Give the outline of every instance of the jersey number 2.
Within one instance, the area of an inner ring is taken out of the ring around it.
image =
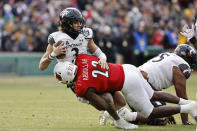
[[[108,78],[109,78],[109,71],[104,71],[106,72],[99,70],[93,70],[92,72],[92,76],[96,78],[98,77],[98,74],[102,75]],[[96,61],[92,61],[92,66],[97,67],[98,66],[98,62]]]

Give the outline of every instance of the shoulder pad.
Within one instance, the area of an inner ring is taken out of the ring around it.
[[[55,42],[54,36],[55,32],[53,33],[51,33],[48,37],[48,43],[51,45],[53,45]]]
[[[86,40],[87,39],[92,39],[93,37],[93,32],[91,28],[83,28],[82,31],[82,33]]]

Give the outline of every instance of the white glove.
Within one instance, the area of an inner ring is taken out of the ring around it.
[[[182,36],[183,35],[184,36],[189,40],[193,37],[195,33],[194,30],[194,24],[192,24],[192,26],[191,30],[187,24],[185,24],[182,29],[182,32],[180,32]]]
[[[98,62],[101,66],[101,68],[105,69],[109,69],[109,67],[106,61],[106,60],[101,58]]]
[[[194,102],[193,100],[188,100],[181,98],[180,99],[178,104],[180,105],[184,105]]]

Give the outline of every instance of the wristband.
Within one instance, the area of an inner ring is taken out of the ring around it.
[[[103,59],[107,60],[107,59],[106,55],[102,52],[100,48],[99,48],[92,54],[94,55],[101,59]]]
[[[53,61],[51,60],[55,60],[54,59],[56,56],[57,55],[53,52],[48,55],[48,60]]]

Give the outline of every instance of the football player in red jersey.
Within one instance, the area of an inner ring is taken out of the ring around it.
[[[111,92],[112,93],[116,91],[122,91],[123,94],[128,104],[132,107],[144,117],[147,118],[156,118],[163,117],[180,113],[189,113],[194,119],[197,115],[197,103],[193,101],[185,100],[185,105],[175,106],[163,106],[155,108],[150,101],[155,100],[159,100],[177,104],[179,103],[180,98],[172,95],[168,93],[159,91],[153,91],[151,87],[148,83],[143,77],[139,69],[132,65],[126,64],[121,65],[119,64],[114,64],[108,63],[109,69],[103,69],[98,63],[99,59],[93,56],[85,55],[86,54],[81,54],[77,56],[76,65],[68,62],[60,63],[57,64],[54,69],[54,72],[57,78],[63,83],[69,85],[73,85],[72,87],[77,95],[86,99],[90,101],[90,103],[94,103],[94,106],[98,109],[107,110],[111,116],[115,119],[115,127],[120,120],[120,119],[116,112],[113,104],[109,105],[104,98],[102,98],[99,94],[107,92]],[[136,119],[138,119],[136,113]]]
[[[60,31],[56,31],[50,34],[48,38],[48,46],[45,53],[41,59],[40,62],[39,66],[40,70],[44,70],[48,68],[53,59],[57,58],[57,61],[60,62],[68,61],[74,63],[75,60],[77,55],[82,53],[85,54],[87,53],[88,47],[92,53],[99,58],[99,64],[104,68],[108,68],[106,55],[102,52],[100,48],[94,43],[93,38],[93,32],[91,28],[88,28],[84,26],[85,23],[84,18],[82,14],[78,9],[69,7],[69,8],[64,9],[59,15],[60,21],[59,21],[61,29]],[[118,104],[115,103],[116,107],[116,109],[120,109],[122,107],[126,105],[126,103],[124,99],[119,92],[114,92],[113,97]],[[85,100],[80,97],[77,97],[78,100],[83,103],[89,102]]]

